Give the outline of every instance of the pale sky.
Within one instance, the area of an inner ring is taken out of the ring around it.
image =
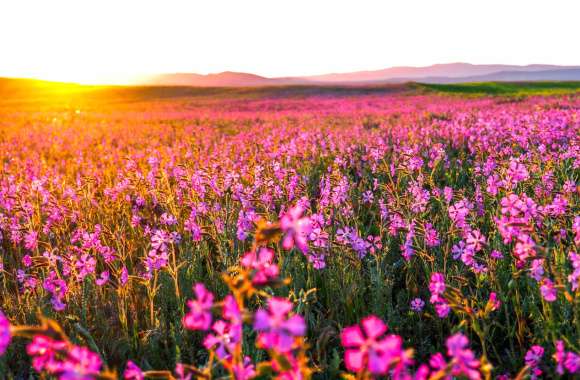
[[[538,63],[572,65],[580,64],[580,0],[532,0],[411,0],[389,1],[243,0],[135,1],[123,0],[75,1],[53,0],[0,0],[0,76],[27,77],[88,83],[125,83],[145,74],[181,72],[214,73],[228,70],[248,72],[266,76],[290,76],[379,69],[401,65],[419,66],[453,62],[520,64]]]

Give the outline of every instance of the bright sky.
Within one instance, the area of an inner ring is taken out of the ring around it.
[[[180,72],[210,73],[228,70],[250,72],[267,76],[287,76],[378,69],[399,65],[417,66],[453,62],[521,64],[534,63],[580,65],[579,26],[580,2],[575,0],[424,0],[343,1],[305,0],[189,0],[185,1],[75,0],[0,0],[0,76],[30,77],[87,83],[124,83],[146,74]]]

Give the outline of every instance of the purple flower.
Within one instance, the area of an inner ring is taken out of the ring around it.
[[[194,292],[197,299],[187,301],[189,311],[183,319],[183,323],[186,328],[192,330],[208,330],[211,324],[212,318],[211,309],[213,305],[214,295],[206,289],[202,283],[197,283],[194,287]]]
[[[289,315],[294,305],[285,298],[271,297],[268,302],[268,310],[260,309],[255,313],[254,320],[254,329],[260,332],[258,339],[259,346],[268,349],[275,349],[281,352],[287,352],[291,350],[294,342],[294,337],[303,336],[306,330],[305,322],[302,316],[298,315]]]
[[[420,298],[416,298],[412,300],[410,305],[412,310],[418,313],[422,311],[425,305],[425,302]]]

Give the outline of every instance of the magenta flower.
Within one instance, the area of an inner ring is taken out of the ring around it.
[[[539,378],[542,373],[542,371],[539,367],[542,358],[544,354],[544,347],[536,345],[530,348],[527,352],[525,356],[525,362],[526,366],[530,367],[532,374],[531,378],[535,380]]]
[[[36,335],[31,342],[27,345],[26,350],[27,354],[32,357],[32,367],[38,372],[46,371],[49,373],[54,373],[62,369],[62,362],[57,358],[57,354],[66,350],[68,345],[63,341],[59,341],[40,335]]]
[[[280,221],[281,230],[285,233],[282,244],[284,248],[288,250],[293,248],[295,244],[303,253],[308,252],[308,246],[307,241],[308,235],[311,231],[311,223],[310,218],[302,216],[304,209],[301,205],[297,205],[289,210],[283,215]]]
[[[38,232],[34,231],[30,231],[25,235],[24,240],[25,244],[25,248],[30,251],[34,251],[38,246]]]
[[[431,302],[436,302],[445,291],[446,288],[444,275],[436,272],[431,274],[431,280],[429,285],[429,289],[432,293]]]
[[[372,314],[361,321],[362,327],[362,331],[359,325],[350,326],[345,328],[341,331],[341,342],[345,349],[345,363],[348,370],[354,372],[359,372],[367,368],[372,374],[386,374],[390,366],[394,363],[398,362],[407,355],[402,348],[402,338],[396,335],[391,335],[381,338],[387,332],[387,327],[382,320]]]
[[[254,270],[254,274],[251,282],[256,285],[263,285],[273,281],[279,276],[279,269],[277,265],[272,262],[274,255],[274,250],[265,247],[260,249],[257,253],[254,251],[245,254],[241,260],[241,265],[246,268]]]
[[[531,264],[530,267],[530,277],[531,277],[539,283],[542,279],[544,275],[545,271],[543,265],[545,260],[543,259],[534,259]]]
[[[126,368],[124,372],[124,379],[127,380],[144,380],[144,374],[142,370],[132,361],[128,360]]]
[[[480,364],[471,350],[467,348],[469,344],[469,339],[460,333],[458,333],[448,338],[446,342],[448,356],[452,359],[452,363],[451,374],[454,376],[464,375],[471,380],[480,380],[481,375],[478,369]]]
[[[242,318],[240,309],[235,299],[232,295],[227,295],[223,302],[222,313],[223,317],[226,321],[221,320],[214,323],[211,329],[217,334],[208,334],[204,340],[204,346],[208,349],[215,349],[218,357],[223,360],[228,358],[234,352],[237,345],[240,344],[242,337]]]
[[[67,357],[62,364],[62,373],[60,376],[60,380],[92,380],[99,374],[102,364],[101,360],[98,354],[95,353],[84,347],[74,346],[68,350]]]
[[[0,356],[5,353],[11,341],[10,323],[1,310],[0,311]]]
[[[268,311],[260,309],[255,313],[254,320],[254,329],[260,332],[258,339],[258,344],[262,347],[268,349],[276,349],[281,352],[287,352],[291,350],[294,342],[294,337],[302,336],[305,334],[306,328],[303,317],[299,315],[289,315],[293,307],[292,303],[285,298],[271,297],[268,302]]]
[[[430,357],[429,364],[433,369],[438,370],[444,369],[447,365],[445,358],[440,352],[437,352]]]
[[[424,234],[425,243],[427,247],[434,247],[439,246],[440,242],[437,231],[435,229],[431,223],[425,223],[424,227],[425,231]]]
[[[191,372],[181,363],[177,363],[175,369],[176,379],[179,380],[191,380],[193,376]]]
[[[556,342],[556,353],[554,354],[554,358],[557,364],[556,370],[558,374],[563,375],[566,371],[572,374],[580,374],[580,355],[576,353],[570,351],[566,351],[563,341],[560,340]]]
[[[240,363],[233,366],[233,369],[235,380],[248,380],[254,378],[256,375],[255,367],[250,358],[246,356],[243,361],[243,363]]]
[[[544,299],[549,302],[554,302],[557,298],[557,291],[552,281],[551,280],[546,278],[542,281],[542,285],[540,287],[540,291]]]
[[[525,166],[513,158],[510,162],[506,175],[507,174],[508,179],[510,179],[513,184],[517,184],[519,182],[527,180],[529,178],[529,174]]]
[[[556,371],[559,375],[563,375],[564,373],[564,364],[567,354],[565,350],[565,346],[563,341],[560,340],[556,342],[556,351],[553,357],[555,357],[554,358],[556,362]]]
[[[214,295],[206,289],[206,288],[201,282],[194,285],[194,292],[196,296],[197,300],[188,300],[187,303],[189,311],[183,319],[183,323],[186,328],[192,330],[208,330],[211,324],[212,318],[211,309],[213,305]]]
[[[110,277],[110,273],[108,270],[104,270],[106,271],[101,272],[100,276],[95,281],[98,286],[102,286],[106,284],[108,281]]]
[[[437,314],[439,318],[445,318],[448,316],[451,309],[449,305],[445,300],[444,302],[442,302],[435,304],[435,309]]]
[[[498,310],[499,309],[501,305],[501,301],[497,298],[497,294],[495,292],[491,292],[488,301],[489,309],[492,311]]]

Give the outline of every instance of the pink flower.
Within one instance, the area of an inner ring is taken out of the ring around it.
[[[431,294],[430,302],[435,305],[436,312],[439,318],[443,318],[447,317],[450,311],[450,307],[444,297],[441,297],[445,291],[446,287],[444,275],[436,272],[432,273],[429,287]]]
[[[448,356],[452,359],[452,363],[451,374],[455,376],[464,375],[471,380],[479,380],[481,377],[480,373],[478,369],[480,364],[471,350],[467,348],[469,342],[468,338],[460,333],[458,333],[448,338],[446,342]]]
[[[273,281],[279,276],[279,269],[277,265],[272,262],[274,255],[274,251],[270,248],[260,248],[258,252],[253,251],[245,254],[241,260],[241,265],[246,268],[254,270],[254,274],[251,282],[256,285],[263,285]]]
[[[474,252],[477,252],[481,250],[485,244],[486,242],[485,236],[483,236],[479,230],[473,230],[468,233],[466,240],[466,247]]]
[[[530,267],[530,277],[531,277],[538,282],[541,281],[541,280],[545,273],[543,265],[544,263],[544,259],[534,259],[531,264]]]
[[[38,232],[34,231],[30,231],[24,236],[25,248],[30,251],[31,251],[35,250],[38,246]]]
[[[435,272],[436,273],[432,273],[429,288],[433,296],[438,296],[442,295],[445,291],[446,288],[445,281],[443,274]]]
[[[58,341],[41,335],[36,335],[27,346],[26,349],[27,354],[32,357],[32,366],[37,372],[41,372],[44,370],[50,373],[53,373],[62,369],[62,364],[57,357],[57,353],[64,351],[67,347],[66,343],[62,341]]]
[[[449,304],[445,301],[444,301],[436,304],[435,305],[435,309],[437,314],[439,318],[444,318],[448,316],[451,309],[450,308]]]
[[[535,242],[533,240],[529,235],[525,234],[518,235],[518,241],[515,246],[514,251],[514,255],[520,263],[524,263],[527,259],[536,256],[535,246]]]
[[[229,357],[234,351],[236,346],[240,343],[242,335],[242,328],[241,324],[234,324],[228,323],[220,319],[213,324],[212,329],[216,334],[208,334],[205,338],[203,344],[208,349],[215,349],[219,359],[223,360]]]
[[[175,372],[177,380],[191,380],[193,376],[187,368],[181,363],[177,363],[175,368]]]
[[[303,317],[299,315],[289,315],[293,307],[293,303],[283,298],[273,297],[268,300],[268,310],[260,309],[255,313],[254,320],[254,329],[260,332],[258,339],[259,346],[268,349],[276,349],[281,352],[287,352],[291,350],[294,342],[294,337],[302,336],[305,334],[306,328]]]
[[[237,345],[241,342],[242,336],[242,318],[240,309],[235,299],[232,295],[227,295],[223,302],[222,314],[225,321],[221,320],[214,323],[212,329],[216,334],[208,334],[204,340],[204,346],[208,349],[216,349],[217,356],[221,359],[226,359],[234,352]]]
[[[0,311],[0,356],[5,353],[11,341],[10,323],[1,310]]]
[[[127,380],[144,380],[144,375],[142,370],[132,361],[128,361],[127,364],[126,368],[124,372],[124,379]]]
[[[516,159],[511,159],[507,172],[507,176],[513,184],[517,184],[519,182],[527,180],[529,178],[529,174],[525,166],[517,161]]]
[[[362,320],[362,331],[359,325],[350,326],[343,329],[341,333],[341,343],[346,348],[345,353],[345,363],[348,370],[354,372],[359,372],[367,368],[372,374],[386,374],[391,365],[404,359],[403,363],[409,360],[402,348],[402,338],[396,335],[391,335],[381,338],[387,331],[387,327],[382,320],[372,314]]]
[[[504,215],[508,215],[513,217],[518,216],[525,207],[524,203],[520,199],[518,195],[513,193],[501,199],[501,213]]]
[[[211,309],[213,305],[214,295],[206,289],[202,283],[197,283],[194,287],[194,292],[196,296],[197,300],[188,300],[187,303],[189,311],[183,319],[183,323],[186,328],[192,330],[208,330],[211,324],[212,318]]]
[[[104,270],[106,271],[101,272],[100,277],[96,279],[96,283],[98,286],[102,286],[106,284],[108,281],[110,277],[110,274],[108,270]]]
[[[311,222],[309,217],[301,217],[305,209],[300,205],[296,205],[296,206],[288,210],[288,212],[281,217],[280,224],[281,228],[285,235],[282,244],[284,248],[288,250],[293,248],[295,244],[303,253],[308,252],[307,238],[309,233],[311,232]]]
[[[424,237],[426,246],[431,247],[435,247],[439,245],[440,243],[437,232],[431,223],[425,223],[424,227],[425,231],[424,233],[425,235]]]

